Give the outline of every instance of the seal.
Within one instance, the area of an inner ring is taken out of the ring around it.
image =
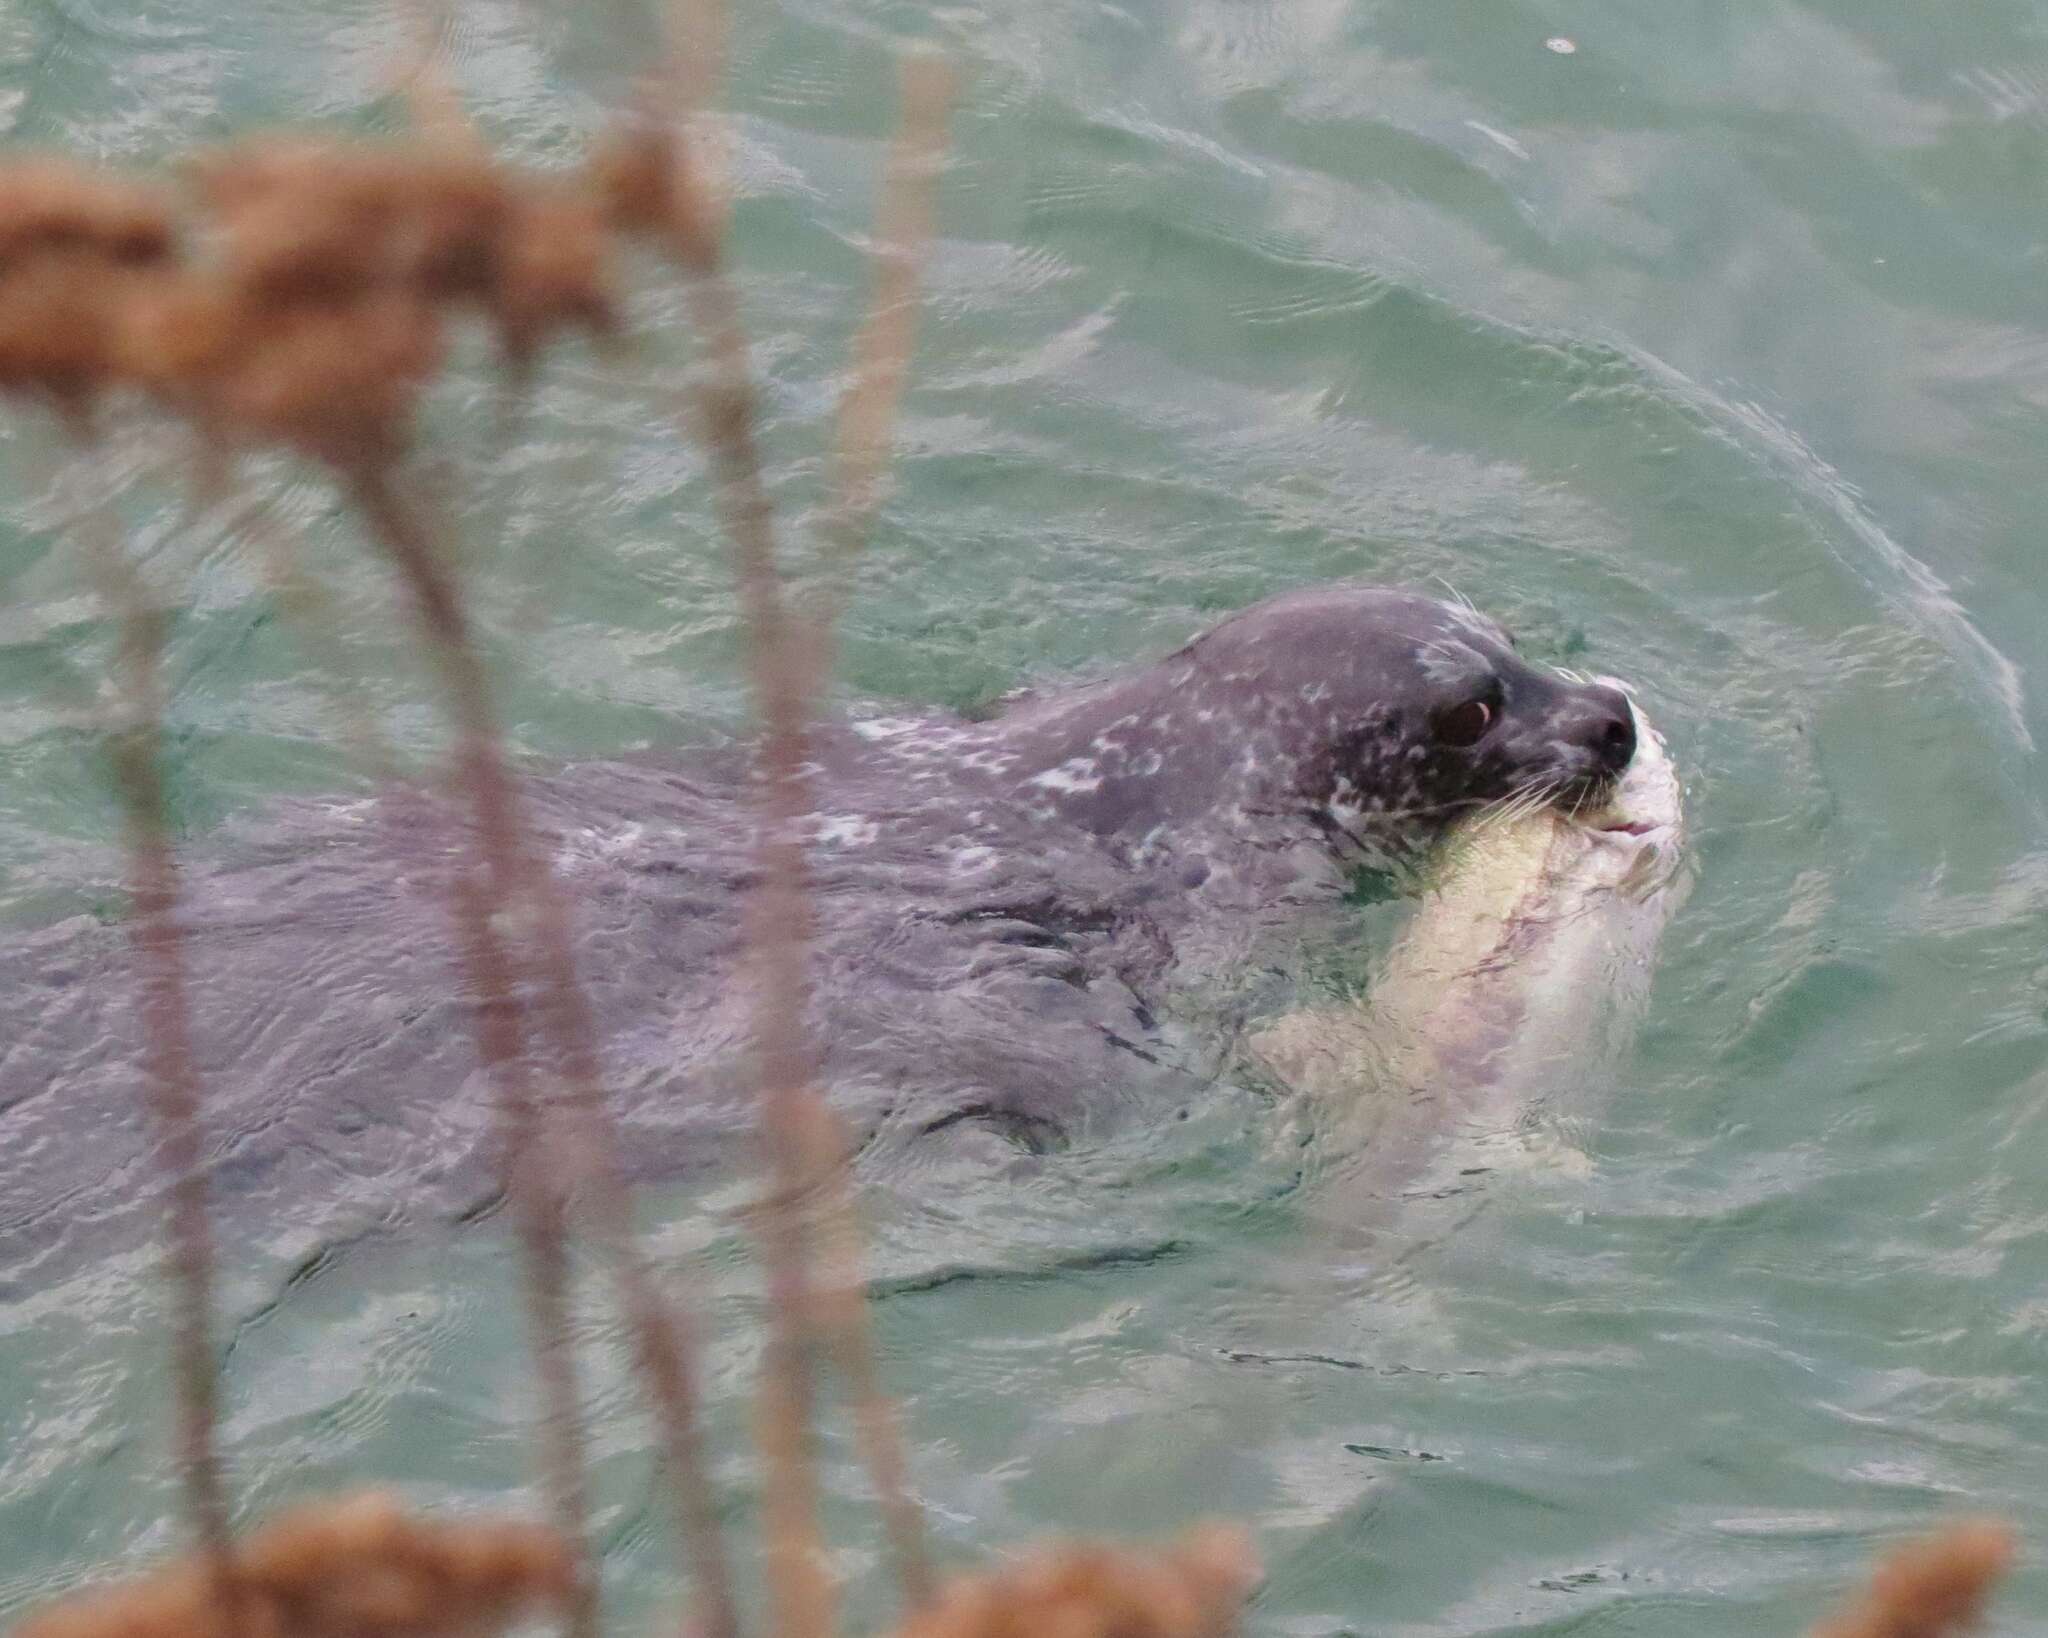
[[[1334,913],[1359,861],[1396,862],[1428,846],[1457,816],[1519,794],[1566,805],[1594,801],[1628,765],[1636,742],[1626,697],[1525,663],[1502,628],[1465,606],[1348,583],[1292,592],[1240,612],[1160,661],[1012,704],[983,722],[931,713],[855,719],[819,733],[811,853],[818,931],[812,968],[833,1098],[872,1163],[944,1133],[1000,1159],[1055,1149],[1133,1119],[1166,1119],[1216,1081],[1228,1053],[1173,1021],[1174,998],[1307,913]],[[468,1001],[446,932],[446,897],[465,838],[455,816],[426,799],[286,802],[236,826],[188,870],[184,908],[216,1199],[232,1222],[316,1230],[335,1210],[387,1220],[396,1207],[462,1215],[493,1198],[488,1087],[473,1058]],[[745,758],[712,751],[533,773],[529,808],[578,909],[576,961],[604,1038],[608,1092],[641,1172],[667,1176],[718,1154],[748,1124],[740,910],[752,866]],[[0,1281],[36,1285],[57,1260],[112,1233],[134,1245],[151,1229],[134,992],[122,929],[81,918],[11,941],[0,962]]]

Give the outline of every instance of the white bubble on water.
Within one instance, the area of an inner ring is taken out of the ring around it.
[[[1563,56],[1575,54],[1578,48],[1575,42],[1568,37],[1556,36],[1548,39],[1544,42],[1547,50]]]

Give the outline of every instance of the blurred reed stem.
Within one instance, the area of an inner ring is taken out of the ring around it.
[[[109,506],[88,506],[76,529],[88,570],[117,631],[116,691],[123,720],[109,737],[111,771],[122,810],[132,903],[131,934],[140,974],[140,1006],[148,1099],[157,1125],[166,1195],[166,1240],[173,1279],[172,1362],[178,1467],[188,1513],[215,1597],[231,1636],[242,1626],[226,1485],[217,1448],[218,1376],[212,1337],[215,1259],[209,1215],[201,1082],[191,1036],[184,931],[179,918],[180,887],[163,766],[163,654],[169,617],[125,553]]]
[[[737,1620],[698,1421],[692,1347],[678,1310],[665,1298],[638,1248],[604,1099],[595,1026],[574,970],[569,912],[558,883],[530,845],[479,656],[443,553],[416,506],[403,496],[387,470],[372,464],[352,474],[350,494],[406,586],[436,664],[458,736],[456,764],[484,867],[484,893],[470,895],[465,942],[495,961],[492,916],[512,912],[534,969],[539,1016],[561,1058],[568,1127],[550,1130],[545,1108],[514,1120],[524,1135],[510,1161],[512,1180],[533,1196],[528,1242],[537,1342],[552,1357],[567,1358],[566,1257],[563,1213],[551,1182],[556,1166],[581,1189],[578,1204],[612,1270],[654,1414],[666,1472],[681,1501],[682,1552],[694,1575],[704,1638],[734,1638]],[[577,1497],[579,1534],[584,1455],[572,1378],[558,1358],[555,1394],[546,1416],[554,1430],[554,1481],[564,1508]],[[567,1155],[539,1156],[534,1139],[545,1131],[562,1139]],[[597,1621],[594,1578],[584,1573],[589,1607],[572,1612],[576,1623]]]

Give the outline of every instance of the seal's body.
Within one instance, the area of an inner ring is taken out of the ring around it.
[[[1210,1050],[1161,1024],[1175,983],[1244,956],[1269,929],[1340,897],[1347,861],[1412,854],[1460,814],[1524,791],[1584,802],[1613,782],[1635,749],[1626,699],[1527,666],[1497,626],[1466,609],[1408,594],[1341,585],[1288,594],[1237,615],[1165,659],[1089,685],[1021,701],[984,723],[928,714],[857,722],[819,734],[811,854],[819,930],[813,969],[833,1097],[864,1147],[951,1133],[1003,1153],[1051,1148],[1125,1118],[1164,1118],[1217,1072]],[[463,831],[430,801],[280,804],[186,874],[196,1034],[207,1085],[208,1147],[223,1208],[252,1222],[305,1223],[323,1201],[377,1199],[460,1213],[491,1197],[489,1089],[475,1061],[464,989],[447,933],[446,894]],[[606,1082],[638,1171],[673,1171],[745,1125],[745,1013],[737,978],[752,815],[739,759],[705,755],[683,771],[644,762],[585,765],[528,781],[530,812],[577,908],[577,965],[604,1035]],[[139,1243],[152,1213],[134,1005],[123,928],[77,921],[13,942],[0,965],[0,1276],[19,1282],[113,1220]]]

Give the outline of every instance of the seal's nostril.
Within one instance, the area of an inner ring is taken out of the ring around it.
[[[1601,731],[1598,740],[1599,755],[1608,768],[1617,773],[1625,769],[1632,759],[1636,746],[1636,737],[1632,722],[1624,718],[1609,719]]]
[[[1637,747],[1634,711],[1625,693],[1606,684],[1591,684],[1576,693],[1570,740],[1590,754],[1604,775],[1619,776],[1631,763]]]

